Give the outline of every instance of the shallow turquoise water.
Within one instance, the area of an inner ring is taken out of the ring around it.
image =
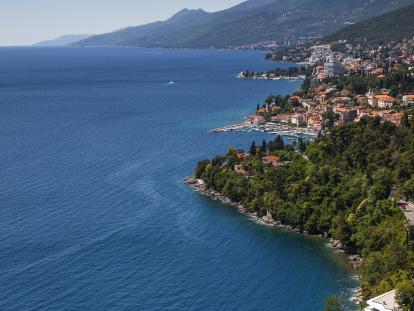
[[[321,310],[324,296],[339,295],[347,302],[357,284],[351,271],[345,268],[342,257],[331,252],[321,240],[261,227],[229,208],[198,195],[182,184],[183,177],[191,174],[197,161],[225,151],[228,145],[247,148],[253,138],[262,139],[261,134],[207,134],[211,128],[239,121],[270,93],[291,93],[299,84],[283,81],[240,81],[233,78],[241,70],[273,68],[275,64],[264,61],[262,53],[176,50],[97,48],[1,48],[0,53],[0,282],[0,310]]]

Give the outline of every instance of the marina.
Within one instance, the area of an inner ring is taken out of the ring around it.
[[[302,75],[296,76],[270,76],[266,74],[255,76],[257,75],[250,77],[246,77],[243,72],[236,76],[237,79],[244,79],[263,80],[271,80],[276,81],[283,80],[292,81],[290,82],[304,81],[306,77],[307,76]]]
[[[318,131],[310,128],[289,126],[290,125],[283,125],[276,123],[272,122],[268,122],[262,125],[255,125],[247,121],[245,122],[213,129],[209,133],[232,132],[261,132],[275,135],[279,135],[287,137],[297,138],[301,138],[314,139],[318,136]]]

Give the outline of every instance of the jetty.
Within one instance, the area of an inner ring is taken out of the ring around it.
[[[251,124],[248,122],[242,122],[244,123],[235,124],[213,129],[208,132],[213,133],[226,132],[239,131],[244,131],[250,129],[251,129]]]

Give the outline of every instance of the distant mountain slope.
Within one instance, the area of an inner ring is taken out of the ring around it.
[[[323,42],[332,42],[340,40],[346,40],[351,43],[358,43],[381,44],[388,43],[393,41],[397,42],[414,36],[414,5],[409,5],[409,6],[398,9],[389,13],[360,22],[345,28],[323,39]]]
[[[56,39],[38,42],[39,43],[34,44],[34,46],[64,46],[69,45],[78,41],[86,39],[94,35],[91,35],[82,34],[80,35],[65,35],[60,37]]]
[[[231,47],[267,41],[277,41],[281,43],[288,41],[295,41],[303,37],[320,37],[341,29],[347,25],[370,17],[380,15],[402,6],[414,3],[414,0],[273,0],[251,0],[226,10],[213,13],[208,13],[202,10],[184,10],[178,13],[168,20],[135,27],[131,27],[107,34],[92,37],[75,44],[82,46],[112,45],[121,46],[209,48],[209,47],[222,48]]]

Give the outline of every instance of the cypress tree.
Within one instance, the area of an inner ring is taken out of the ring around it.
[[[256,156],[257,153],[255,141],[253,141],[251,146],[250,149],[250,155],[252,156]]]
[[[267,152],[267,144],[265,139],[263,139],[261,148],[261,152],[264,154],[268,153]]]
[[[409,128],[410,126],[410,122],[408,116],[408,115],[405,111],[402,118],[402,126],[405,128]]]

